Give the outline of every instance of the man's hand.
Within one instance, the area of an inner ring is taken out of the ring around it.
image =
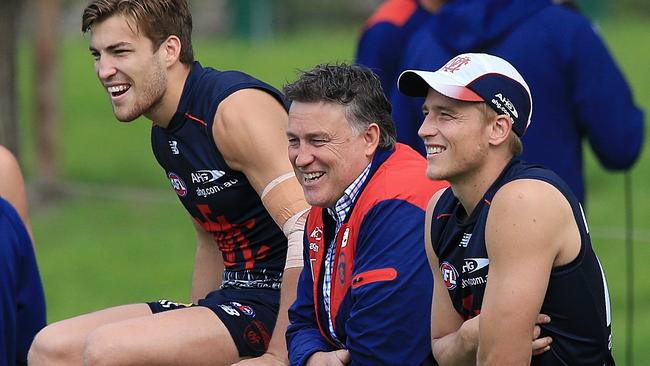
[[[230,366],[288,366],[287,361],[282,359],[278,358],[272,354],[266,353],[259,357],[252,358],[240,361]]]
[[[348,364],[351,360],[350,353],[346,350],[338,350],[330,352],[317,352],[312,355],[308,360],[306,366],[344,366]]]
[[[550,323],[550,318],[548,315],[539,313],[537,317],[535,325],[533,329],[532,350],[532,355],[534,356],[539,355],[549,350],[553,339],[549,336],[540,338],[541,330],[540,325]],[[474,344],[478,345],[478,331],[480,315],[464,322],[461,327],[460,333],[464,340],[468,344]]]
[[[550,345],[552,342],[552,338],[549,336],[540,338],[541,328],[538,324],[546,324],[550,323],[550,316],[543,314],[539,314],[537,318],[536,324],[533,330],[532,353],[533,357],[534,356],[538,355],[550,350]]]

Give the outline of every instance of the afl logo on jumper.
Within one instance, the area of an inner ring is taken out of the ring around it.
[[[458,273],[454,266],[449,263],[445,261],[441,264],[440,269],[442,274],[443,280],[448,290],[452,290],[456,288],[457,285]]]
[[[186,196],[187,192],[187,188],[185,184],[181,178],[176,174],[172,172],[168,172],[168,177],[172,186],[172,187],[180,197],[182,197]]]

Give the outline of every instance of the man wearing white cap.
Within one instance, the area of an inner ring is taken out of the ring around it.
[[[431,324],[433,353],[440,364],[521,365],[615,365],[611,353],[611,314],[607,285],[599,262],[592,248],[582,207],[565,183],[554,173],[540,166],[527,164],[515,157],[523,151],[520,139],[530,122],[532,103],[530,90],[518,71],[504,59],[485,54],[461,54],[435,72],[408,70],[401,74],[398,83],[400,91],[409,96],[426,96],[423,108],[425,118],[418,132],[425,144],[427,156],[427,176],[431,179],[450,181],[451,187],[435,194],[428,206],[425,231],[426,245],[434,277],[434,295]]]

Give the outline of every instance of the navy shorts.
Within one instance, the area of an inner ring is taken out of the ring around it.
[[[197,304],[185,304],[162,300],[147,303],[154,314],[165,311],[196,306],[201,306],[209,308],[219,317],[230,333],[235,343],[241,357],[256,357],[262,355],[267,349],[278,315],[280,296],[280,291],[268,289],[234,289],[230,288],[217,290],[208,294],[206,298],[199,300]]]

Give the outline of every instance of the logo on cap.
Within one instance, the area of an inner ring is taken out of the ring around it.
[[[514,118],[518,118],[519,117],[516,109],[511,101],[500,93],[499,93],[494,96],[499,99],[498,100],[494,99],[492,99],[492,103],[498,108],[506,114],[510,116],[514,114]],[[503,108],[507,108],[507,110],[505,109]]]
[[[454,73],[454,72],[459,70],[462,66],[469,64],[471,60],[471,58],[466,56],[457,56],[451,60],[443,67],[443,71]]]

